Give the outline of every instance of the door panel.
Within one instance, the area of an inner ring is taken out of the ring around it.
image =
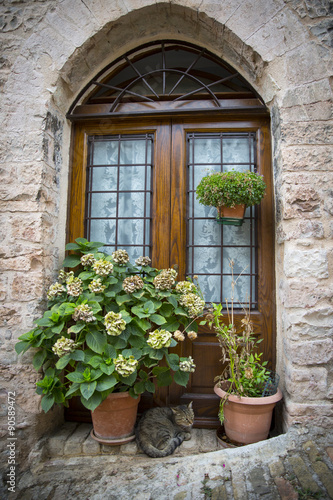
[[[247,257],[250,267],[247,290],[252,296],[252,318],[256,335],[265,338],[261,345],[265,357],[274,368],[274,299],[273,216],[268,122],[261,118],[245,121],[206,117],[173,118],[132,120],[123,119],[117,123],[101,124],[87,123],[76,128],[74,145],[70,219],[68,240],[72,241],[79,236],[88,235],[84,227],[84,214],[94,213],[86,202],[93,201],[91,192],[85,199],[86,186],[92,186],[91,191],[98,191],[98,176],[91,179],[89,151],[88,143],[95,137],[98,151],[99,170],[105,168],[101,143],[107,141],[106,136],[120,136],[125,139],[150,136],[153,144],[151,197],[151,214],[145,213],[143,219],[151,219],[151,233],[145,236],[146,250],[149,241],[153,267],[162,268],[176,267],[179,273],[178,280],[184,280],[186,275],[201,274],[201,278],[218,283],[219,294],[211,293],[210,300],[225,300],[230,276],[213,275],[212,267],[224,269],[228,257],[233,257],[241,268]],[[268,188],[259,210],[249,209],[247,215],[247,221],[241,230],[230,226],[216,226],[214,209],[202,210],[195,200],[195,189],[207,166],[220,170],[223,162],[225,170],[234,167],[244,169],[254,165],[256,156],[257,170],[264,175]],[[155,397],[156,404],[176,404],[193,400],[197,426],[217,426],[218,399],[213,392],[214,377],[221,373],[220,352],[215,334],[206,327],[200,327],[196,341],[185,340],[177,346],[177,352],[183,356],[193,356],[197,369],[191,376],[187,388],[175,385],[157,390]],[[123,248],[123,243],[134,245],[131,219],[136,220],[136,212],[129,212],[128,238],[125,243],[118,238],[119,248]],[[117,164],[130,165],[129,152],[134,146],[127,142],[127,159],[118,152]],[[118,167],[117,189],[112,189],[112,175],[110,174],[111,187],[108,191],[119,196],[121,171]],[[148,164],[146,149],[144,161],[135,159],[136,168]],[[218,258],[211,256],[212,262],[205,266],[205,260],[213,250],[218,253]],[[94,234],[94,240],[105,241],[105,235]],[[146,172],[145,189],[136,188],[134,191],[149,191]],[[188,259],[191,251],[195,251],[199,260]],[[129,196],[138,196],[130,189],[123,189]],[[242,314],[236,313],[236,323],[240,321]],[[199,209],[198,219],[192,218]],[[87,217],[86,229],[91,223]],[[109,199],[109,213],[112,203]],[[127,171],[126,183],[130,175]],[[112,243],[111,251],[117,239]]]

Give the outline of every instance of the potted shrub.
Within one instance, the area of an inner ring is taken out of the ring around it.
[[[216,172],[208,175],[202,178],[196,189],[197,198],[202,205],[216,207],[218,212],[217,221],[224,224],[242,225],[246,207],[259,204],[265,193],[266,185],[261,175],[251,171],[242,172],[233,170],[226,172]]]
[[[98,251],[102,243],[90,242],[83,238],[79,238],[66,246],[73,253],[65,258],[64,267],[70,270],[61,269],[57,282],[51,286],[48,292],[48,306],[42,318],[35,320],[36,327],[20,337],[15,350],[20,354],[31,348],[37,349],[32,361],[35,369],[43,373],[41,380],[37,383],[37,394],[42,395],[41,406],[46,413],[55,403],[68,405],[68,400],[74,396],[79,396],[83,405],[92,411],[94,435],[103,442],[117,443],[132,439],[138,401],[142,392],[155,392],[155,381],[160,386],[167,386],[173,381],[185,387],[195,366],[192,358],[181,358],[169,350],[185,337],[186,332],[191,339],[196,337],[197,326],[195,319],[203,313],[204,301],[192,281],[176,282],[177,272],[173,269],[158,270],[149,266],[149,257],[141,257],[136,260],[136,266],[130,263],[126,250],[117,250],[110,256]],[[104,429],[100,426],[102,418],[112,407],[117,409],[119,417]],[[119,437],[115,432],[118,424],[125,420],[129,422],[127,428],[119,431]],[[129,406],[134,407],[134,416],[128,417],[123,412]]]
[[[278,386],[278,377],[266,368],[267,362],[262,360],[262,353],[258,353],[256,348],[261,341],[255,339],[249,310],[244,310],[244,317],[241,321],[240,329],[235,328],[234,315],[234,288],[237,280],[234,281],[233,272],[234,264],[232,260],[230,264],[232,271],[232,288],[230,306],[227,300],[228,324],[223,323],[222,304],[213,304],[213,309],[207,319],[210,326],[215,329],[222,352],[221,362],[225,365],[222,373],[216,377],[214,391],[221,398],[219,414],[220,422],[224,425],[225,433],[230,440],[237,443],[248,444],[266,439],[269,433],[273,410],[277,402],[282,399],[282,394]]]

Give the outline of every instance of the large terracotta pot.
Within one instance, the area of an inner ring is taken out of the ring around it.
[[[226,435],[230,440],[240,444],[250,444],[267,439],[269,433],[272,417],[273,410],[277,402],[282,399],[282,392],[277,388],[277,393],[271,396],[253,398],[249,397],[240,397],[233,395],[229,395],[224,405],[224,426]],[[220,398],[225,398],[227,393],[216,385],[213,390]]]
[[[140,400],[140,396],[136,399],[132,398],[127,391],[120,393],[111,393],[95,410],[91,412],[93,424],[93,429],[91,436],[101,443],[114,445],[121,444],[131,441],[135,438],[134,431],[134,426],[136,421],[138,405]]]

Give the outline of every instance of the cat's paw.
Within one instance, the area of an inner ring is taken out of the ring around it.
[[[191,433],[185,433],[184,436],[184,440],[186,441],[191,439]]]

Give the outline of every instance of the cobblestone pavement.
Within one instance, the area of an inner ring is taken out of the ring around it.
[[[34,451],[35,463],[17,481],[17,491],[7,498],[23,500],[61,500],[65,499],[94,500],[191,500],[223,500],[328,499],[333,498],[333,438],[327,432],[311,430],[295,426],[287,433],[256,444],[235,448],[222,448],[216,438],[215,431],[194,429],[192,439],[183,443],[173,456],[162,459],[152,459],[140,452],[134,442],[117,447],[102,446],[90,437],[91,425],[67,423],[58,433],[42,441]]]

